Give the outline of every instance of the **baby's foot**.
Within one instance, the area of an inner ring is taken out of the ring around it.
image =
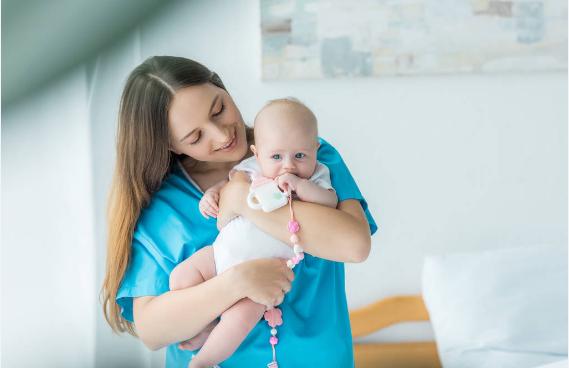
[[[203,346],[209,335],[218,322],[216,320],[207,325],[202,331],[192,338],[188,340],[182,342],[178,344],[178,348],[182,350],[186,350],[193,351],[199,349]]]

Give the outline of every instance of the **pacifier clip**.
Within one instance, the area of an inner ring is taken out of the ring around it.
[[[288,193],[288,200],[290,215],[290,219],[288,223],[288,231],[291,233],[290,240],[293,246],[294,256],[292,259],[287,260],[287,265],[291,270],[302,260],[304,259],[304,253],[303,249],[299,243],[300,240],[297,234],[300,229],[300,224],[295,220],[292,204],[292,194],[289,188]],[[282,325],[282,312],[278,307],[274,307],[264,312],[264,318],[270,327],[271,336],[269,340],[272,348],[273,360],[266,366],[269,368],[278,368],[278,364],[276,358],[276,353],[275,346],[278,344],[277,331],[276,327]]]

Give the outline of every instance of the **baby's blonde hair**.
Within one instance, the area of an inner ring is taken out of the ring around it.
[[[263,111],[272,106],[277,105],[289,105],[287,106],[298,108],[308,115],[307,123],[311,124],[317,138],[318,132],[317,119],[313,112],[302,102],[298,99],[294,97],[288,97],[280,98],[267,101],[263,107],[259,111],[256,116],[254,120],[254,127],[256,124],[259,116]]]

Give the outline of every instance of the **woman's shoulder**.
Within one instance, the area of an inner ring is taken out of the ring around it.
[[[345,165],[341,156],[337,149],[331,144],[327,141],[320,137],[318,139],[320,144],[317,153],[317,158],[319,162],[327,166],[330,170],[334,172],[335,166],[339,165],[343,166]]]
[[[196,203],[200,200],[198,192],[189,181],[185,179],[180,169],[174,167],[164,179],[159,189],[153,193],[147,206],[143,208],[139,217],[139,223],[158,222],[166,222],[175,217],[179,216],[183,214],[182,207],[187,207],[192,203]]]
[[[190,245],[194,247],[199,247],[202,241],[206,242],[215,237],[216,228],[215,222],[209,221],[202,217],[198,209],[198,205],[201,194],[199,190],[186,179],[183,172],[179,169],[174,168],[164,180],[159,190],[153,194],[149,203],[141,212],[134,231],[133,237],[147,247],[151,247],[160,250],[164,253],[174,257],[178,257],[182,247]]]

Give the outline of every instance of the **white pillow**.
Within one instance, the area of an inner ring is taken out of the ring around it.
[[[495,250],[476,253],[426,257],[424,264],[422,280],[424,301],[429,312],[442,364],[445,368],[490,367],[531,367],[556,361],[567,357],[567,248],[555,246],[529,246],[521,248]]]

